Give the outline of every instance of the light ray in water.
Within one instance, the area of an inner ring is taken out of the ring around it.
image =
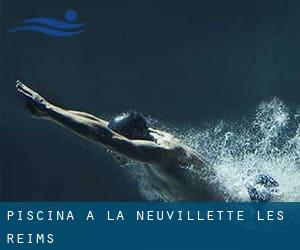
[[[220,185],[219,190],[227,195],[228,198],[238,201],[249,201],[249,197],[245,186],[255,178],[259,173],[266,173],[273,177],[279,184],[279,194],[273,199],[277,201],[300,201],[300,122],[299,111],[293,113],[289,109],[282,101],[277,98],[273,98],[272,100],[263,102],[257,108],[255,114],[248,118],[234,123],[221,121],[216,124],[208,126],[210,128],[203,130],[199,130],[193,129],[188,131],[176,129],[176,135],[185,143],[200,152],[209,163],[215,168]],[[151,200],[156,199],[164,199],[160,188],[154,186],[151,182],[151,177],[144,168],[137,167],[133,164],[129,164],[131,174],[135,179],[139,186],[141,194],[147,199]],[[191,174],[194,180],[198,178],[203,178],[197,168],[190,168]],[[208,181],[216,181],[207,176],[203,177]]]

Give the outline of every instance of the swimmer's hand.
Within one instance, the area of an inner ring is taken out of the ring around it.
[[[16,89],[25,99],[25,103],[26,107],[31,114],[36,118],[46,117],[47,115],[45,111],[47,107],[49,104],[44,98],[34,91],[28,87],[19,80],[17,80],[16,83]]]

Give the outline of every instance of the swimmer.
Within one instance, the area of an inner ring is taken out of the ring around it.
[[[50,120],[67,128],[79,135],[87,139],[103,145],[108,150],[126,159],[140,162],[142,167],[146,168],[153,178],[154,185],[160,189],[162,199],[167,201],[186,200],[223,201],[231,199],[219,187],[215,172],[212,166],[205,161],[198,152],[184,144],[167,132],[149,127],[147,119],[141,114],[137,112],[127,112],[123,113],[109,121],[104,120],[88,113],[61,108],[50,103],[44,98],[34,91],[18,80],[16,86],[17,91],[25,98],[28,110],[37,118]],[[205,178],[195,181],[191,176],[189,169],[190,166],[196,167],[202,173],[210,178]],[[254,199],[252,194],[251,200]]]

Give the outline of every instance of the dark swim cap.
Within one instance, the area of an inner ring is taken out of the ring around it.
[[[153,139],[149,132],[148,128],[149,128],[147,119],[146,119],[144,115],[138,112],[134,111],[130,111],[128,112],[124,112],[110,120],[108,127],[112,130],[130,139],[134,139],[153,140]]]

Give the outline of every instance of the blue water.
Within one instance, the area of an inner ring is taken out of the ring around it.
[[[218,177],[202,176],[200,169],[196,166],[191,166],[189,170],[194,179],[199,180],[204,179],[209,182],[215,182],[216,177],[220,184],[218,188],[221,192],[225,193],[229,200],[244,201],[249,201],[249,197],[245,185],[253,180],[255,176],[260,173],[267,173],[280,183],[279,193],[273,197],[273,201],[300,201],[300,124],[300,109],[293,111],[284,103],[278,97],[273,99],[260,103],[252,115],[241,118],[240,121],[232,122],[224,120],[216,121],[206,125],[206,129],[175,129],[169,128],[169,131],[173,133],[186,144],[197,150],[214,168]],[[137,182],[139,186],[141,194],[148,200],[155,200],[161,198],[160,191],[156,189],[151,182],[151,178],[144,169],[136,164],[131,164],[131,169],[130,174]]]

